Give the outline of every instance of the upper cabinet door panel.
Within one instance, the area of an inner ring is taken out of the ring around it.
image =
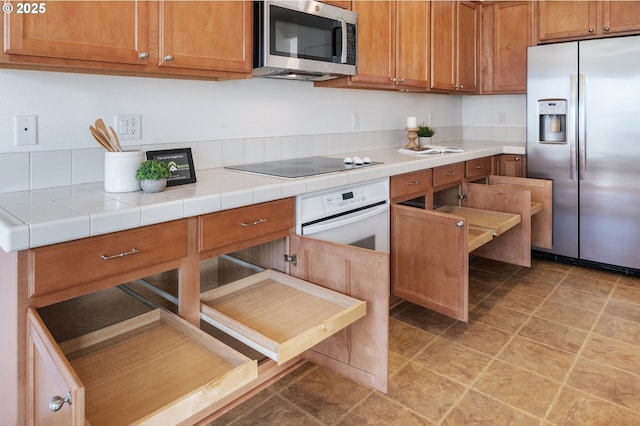
[[[456,52],[455,38],[456,30],[456,21],[455,16],[456,2],[445,2],[435,1],[431,5],[431,88],[435,89],[452,90],[456,82],[455,62]]]
[[[610,34],[628,32],[636,32],[640,30],[640,2],[636,1],[606,1],[600,2],[601,10],[601,21],[599,25],[599,30],[604,34]]]
[[[234,72],[250,72],[252,67],[252,1],[160,1],[160,52],[159,65],[165,67],[205,69]]]
[[[425,1],[398,1],[396,5],[396,32],[397,36],[396,47],[396,76],[398,86],[422,87],[426,90],[428,86],[429,16],[429,3]]]
[[[477,56],[478,12],[478,5],[468,2],[460,2],[458,5],[458,22],[457,29],[458,33],[457,40],[457,74],[458,90],[466,92],[477,92],[477,79],[476,66]]]
[[[597,23],[597,3],[594,1],[542,1],[538,3],[538,39],[541,41],[577,37],[583,37],[595,34]]]
[[[353,77],[351,81],[384,84],[391,84],[391,79],[395,74],[394,65],[394,34],[393,30],[394,14],[393,2],[388,1],[358,1],[353,3],[353,10],[358,13],[358,75]]]
[[[45,9],[42,13],[17,13],[19,2],[11,2],[15,12],[4,14],[5,24],[4,53],[54,58],[75,59],[104,62],[112,62],[145,65],[148,51],[148,1],[52,1],[41,3]]]

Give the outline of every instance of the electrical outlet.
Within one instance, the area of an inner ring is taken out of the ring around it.
[[[20,146],[33,145],[37,144],[37,115],[26,115],[24,116],[14,116],[14,142],[15,146]]]
[[[114,128],[120,140],[141,140],[141,115],[137,114],[116,114],[114,120],[115,124]]]
[[[359,113],[353,113],[352,116],[352,129],[354,130],[359,129],[360,125],[360,118]]]

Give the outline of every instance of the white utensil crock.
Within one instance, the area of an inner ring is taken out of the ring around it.
[[[135,177],[136,172],[144,160],[144,151],[126,151],[124,152],[105,152],[104,173],[105,171],[104,187],[106,192],[131,192],[141,190],[140,182]]]

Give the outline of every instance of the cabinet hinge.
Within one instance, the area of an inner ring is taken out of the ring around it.
[[[284,261],[288,263],[290,263],[294,266],[297,266],[297,255],[295,254],[292,255],[284,254]]]
[[[467,195],[465,194],[459,194],[457,197],[458,199],[463,201],[467,201]]]

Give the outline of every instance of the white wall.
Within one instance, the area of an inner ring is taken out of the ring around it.
[[[192,146],[196,168],[219,167],[223,165],[307,155],[334,154],[364,148],[395,146],[404,142],[404,128],[407,116],[417,116],[418,122],[429,121],[438,129],[436,142],[462,138],[475,139],[524,140],[524,96],[468,96],[400,93],[387,91],[316,88],[309,82],[258,79],[220,82],[129,77],[0,69],[0,162],[3,166],[4,177],[0,193],[21,190],[100,181],[103,175],[103,151],[91,137],[87,127],[101,116],[108,125],[113,125],[113,116],[119,113],[142,114],[142,140],[124,142],[125,148],[149,150],[183,146]],[[14,119],[15,115],[38,115],[38,145],[14,147]],[[359,113],[360,128],[352,129],[352,113]],[[500,111],[506,111],[506,123],[498,125],[496,115]]]
[[[280,136],[354,132],[351,127],[351,114],[357,112],[360,116],[360,131],[388,130],[402,128],[408,115],[426,118],[429,111],[433,111],[433,124],[440,126],[461,126],[461,98],[441,95],[421,95],[380,91],[316,88],[309,82],[262,79],[220,82],[104,76],[64,73],[8,70],[0,70],[0,85],[4,101],[0,107],[0,153],[89,147],[95,145],[87,128],[100,116],[109,124],[113,124],[113,115],[119,113],[142,114],[142,139],[141,144]],[[39,144],[35,147],[15,147],[13,143],[13,115],[38,115]]]

